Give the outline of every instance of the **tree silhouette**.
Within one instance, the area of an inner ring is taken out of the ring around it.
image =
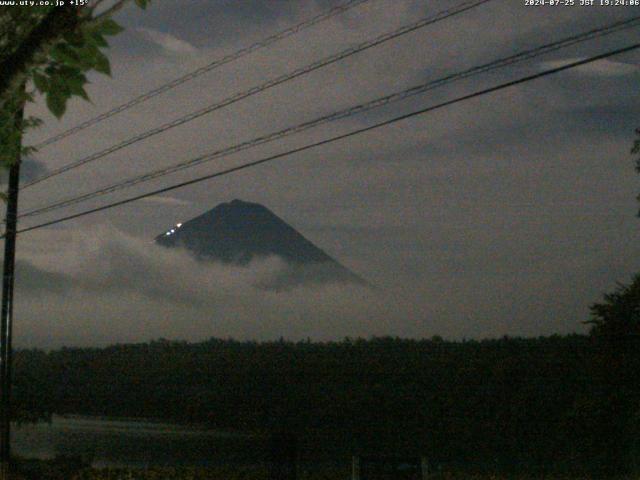
[[[604,295],[604,302],[591,305],[592,320],[584,322],[592,326],[591,331],[593,335],[615,339],[640,339],[640,274],[636,274],[631,284],[627,285],[620,284],[615,291]]]

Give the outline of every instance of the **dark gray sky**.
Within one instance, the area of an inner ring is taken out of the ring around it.
[[[322,339],[386,334],[415,337],[439,335],[451,338],[583,332],[589,304],[639,269],[638,181],[629,152],[639,120],[640,53],[632,53],[486,96],[273,163],[21,236],[16,328],[18,345],[99,344],[164,337],[196,340],[213,336],[262,339],[278,337]],[[427,80],[639,13],[638,7],[526,7],[521,0],[495,0],[489,4],[375,48],[177,128],[22,192],[24,210],[211,151]],[[89,90],[93,103],[73,100],[62,122],[54,119],[40,101],[29,112],[45,119],[45,125],[26,139],[34,143],[232,51],[329,8],[338,2],[305,0],[157,0],[147,12],[130,7],[117,16],[127,30],[111,43],[113,78],[94,75]],[[453,1],[372,0],[365,5],[211,73],[39,152],[33,172],[54,168],[303,65],[457,3]],[[301,289],[279,294],[258,291],[250,285],[280,268],[276,258],[256,263],[245,269],[199,265],[181,253],[160,251],[150,242],[161,231],[235,197],[264,204],[337,259],[381,288],[376,292],[330,287]],[[25,226],[291,148],[407,111],[638,40],[635,29],[437,90],[365,116],[355,117],[78,206],[23,222]]]

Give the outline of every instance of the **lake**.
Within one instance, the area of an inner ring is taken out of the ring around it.
[[[40,423],[32,425],[12,426],[12,453],[24,457],[46,459],[60,455],[80,456],[96,467],[134,467],[239,464],[248,465],[259,463],[263,458],[256,438],[249,435],[216,431],[199,428],[151,421],[119,420],[81,416],[54,416],[51,423]]]

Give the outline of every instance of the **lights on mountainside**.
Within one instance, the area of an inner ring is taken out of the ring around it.
[[[175,228],[173,228],[165,233],[165,236],[169,236],[177,232],[175,231],[180,228],[183,224],[181,223],[177,223],[179,224],[176,224]]]

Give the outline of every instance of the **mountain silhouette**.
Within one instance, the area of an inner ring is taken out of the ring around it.
[[[183,223],[178,224],[156,237],[156,243],[165,247],[184,248],[201,261],[214,261],[236,265],[247,265],[253,260],[275,256],[280,258],[286,266],[266,287],[278,289],[294,286],[299,284],[340,282],[344,283],[367,284],[364,280],[328,255],[265,206],[236,199],[228,203],[223,203],[197,217]]]

